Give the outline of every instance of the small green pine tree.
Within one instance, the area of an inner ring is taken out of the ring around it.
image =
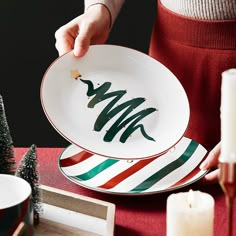
[[[25,154],[22,158],[19,164],[15,173],[15,175],[24,179],[29,183],[32,189],[32,200],[34,211],[34,217],[35,221],[39,221],[39,216],[42,210],[41,192],[39,186],[39,182],[38,165],[37,158],[36,145],[32,144],[30,148]]]
[[[9,126],[8,125],[4,107],[3,99],[1,95],[0,96],[0,173],[3,174],[14,174],[15,168],[15,163],[14,148],[12,138],[10,134]]]

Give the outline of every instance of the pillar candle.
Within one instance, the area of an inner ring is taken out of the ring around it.
[[[190,190],[189,192],[181,192],[170,195],[167,199],[167,232],[166,236],[213,236],[214,230],[214,200],[212,196],[206,193],[199,191],[194,191]]]
[[[222,75],[221,98],[221,152],[220,161],[225,162],[236,162],[236,69],[230,69],[223,72]]]

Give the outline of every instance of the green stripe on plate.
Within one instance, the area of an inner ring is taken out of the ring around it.
[[[199,144],[193,140],[192,139],[190,143],[183,154],[176,160],[172,162],[154,174],[147,179],[131,190],[129,192],[135,193],[139,193],[145,191],[163,178],[169,174],[173,171],[181,166],[190,158],[197,148]]]
[[[104,161],[87,172],[80,175],[74,176],[78,179],[82,181],[88,180],[94,177],[101,172],[108,168],[120,160],[110,159],[108,159]]]

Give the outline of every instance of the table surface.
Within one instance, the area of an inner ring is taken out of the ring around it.
[[[226,236],[227,228],[227,214],[224,194],[221,188],[218,184],[208,185],[203,185],[197,182],[183,188],[174,191],[149,195],[135,196],[126,196],[116,195],[94,191],[78,185],[67,179],[61,172],[58,167],[58,159],[64,148],[41,148],[37,148],[37,156],[39,167],[40,183],[46,185],[64,190],[94,198],[114,203],[116,206],[115,231],[115,236],[127,236],[125,235],[134,236],[166,236],[166,201],[168,196],[172,193],[189,191],[189,189],[202,191],[210,194],[214,197],[215,201],[214,231],[214,235],[221,236]],[[16,147],[15,150],[16,161],[18,163],[29,148]],[[233,235],[236,235],[236,224],[233,225]],[[236,217],[236,207],[233,208],[234,214]]]

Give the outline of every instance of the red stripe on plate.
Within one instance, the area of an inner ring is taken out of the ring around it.
[[[199,168],[199,166],[198,166],[186,176],[174,184],[169,187],[169,188],[172,187],[180,186],[184,184],[196,175],[201,171]]]
[[[141,169],[150,163],[157,158],[148,158],[150,159],[146,159],[139,161],[135,164],[129,168],[127,169],[115,176],[111,179],[102,185],[97,187],[100,187],[98,188],[110,189],[112,188],[121,182],[125,179],[127,178]]]
[[[72,166],[81,162],[87,159],[93,155],[93,154],[90,153],[85,151],[81,151],[81,152],[67,158],[63,159],[60,160],[60,165],[61,167],[65,167]]]

